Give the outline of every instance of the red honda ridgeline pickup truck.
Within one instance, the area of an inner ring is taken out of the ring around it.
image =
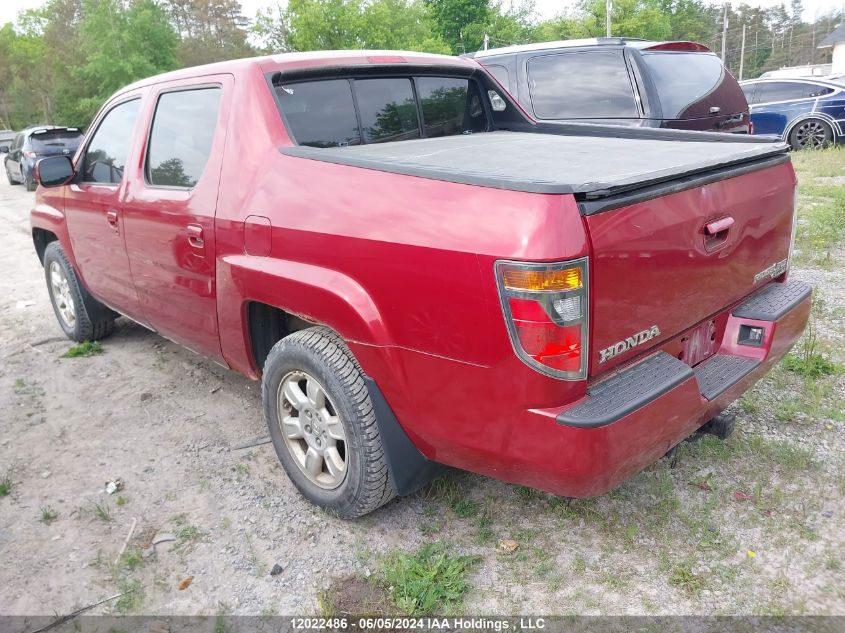
[[[108,336],[119,313],[253,379],[261,379],[264,411],[273,443],[286,472],[307,499],[344,517],[357,517],[423,485],[442,464],[571,497],[599,496],[651,463],[711,420],[753,384],[793,345],[805,326],[811,302],[809,286],[786,279],[795,220],[795,176],[784,145],[756,137],[532,121],[491,76],[473,60],[411,53],[357,51],[291,54],[191,68],[147,79],[119,91],[99,112],[76,156],[45,158],[37,165],[40,186],[31,216],[33,238],[58,320],[69,338],[78,341]]]

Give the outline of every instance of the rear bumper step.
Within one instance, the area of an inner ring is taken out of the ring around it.
[[[785,283],[771,283],[758,292],[732,311],[733,316],[741,318],[769,321],[775,321],[784,315],[806,298],[812,294],[812,287],[808,284],[798,281],[790,281]]]
[[[777,357],[771,357],[772,343],[767,337],[762,343],[769,349],[738,346],[736,341],[723,341],[721,351],[693,368],[678,359],[662,351],[588,388],[586,400],[556,415],[556,422],[561,425],[579,428],[596,428],[611,424],[660,398],[691,378],[695,378],[700,395],[708,402],[714,400],[740,382],[764,363],[769,366],[778,360],[800,334],[800,330],[790,334],[789,345],[778,345]],[[811,296],[812,288],[807,284],[796,280],[785,283],[771,283],[731,311],[731,319],[736,327],[743,323],[778,322]],[[748,350],[749,355],[730,354],[735,350],[743,354]],[[735,332],[735,327],[726,331]]]
[[[758,359],[744,357],[718,354],[696,366],[694,371],[702,396],[708,400],[712,400],[743,378],[761,363]]]
[[[611,423],[659,397],[693,376],[693,370],[683,362],[664,352],[660,352],[645,360],[588,389],[589,398],[580,404],[559,414],[556,421],[560,424],[581,428],[589,428],[603,426]]]

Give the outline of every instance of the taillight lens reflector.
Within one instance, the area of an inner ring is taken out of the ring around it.
[[[528,365],[547,375],[568,380],[586,379],[587,359],[587,310],[588,306],[587,279],[587,258],[567,262],[538,264],[517,262],[497,262],[496,269],[506,324],[515,352]]]

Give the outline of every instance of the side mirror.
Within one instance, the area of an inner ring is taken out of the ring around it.
[[[55,187],[65,185],[73,178],[75,174],[71,158],[67,156],[56,156],[40,159],[36,165],[35,170],[35,177],[37,182],[44,187]]]
[[[8,145],[0,145],[0,153],[9,153],[10,149]]]

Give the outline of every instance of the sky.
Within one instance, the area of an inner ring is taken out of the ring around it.
[[[10,21],[14,21],[19,11],[38,7],[42,5],[45,0],[0,0],[0,25]],[[538,18],[550,18],[563,11],[575,4],[577,0],[535,0],[536,9]],[[805,21],[811,21],[816,14],[824,13],[834,8],[840,7],[845,8],[845,0],[803,0]],[[287,0],[240,0],[244,15],[252,19],[260,8],[280,4],[285,5]],[[745,0],[746,4],[754,6],[769,7],[785,2],[788,6],[788,0]],[[710,0],[715,4],[722,4],[716,0]]]

